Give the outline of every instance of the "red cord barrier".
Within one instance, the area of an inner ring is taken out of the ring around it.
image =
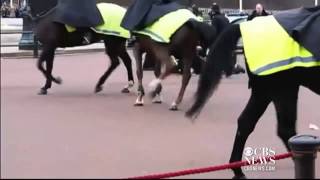
[[[237,161],[239,162],[235,162],[228,164],[208,167],[195,169],[184,170],[175,172],[171,172],[167,173],[150,175],[133,177],[126,179],[160,179],[169,178],[194,174],[206,173],[215,171],[228,169],[239,168],[243,166],[247,166],[250,165],[249,162],[245,161]],[[272,156],[274,160],[278,160],[285,159],[291,157],[292,157],[292,153],[290,151],[289,153]],[[271,158],[272,157],[266,157],[266,161],[269,162]],[[259,159],[257,159],[256,158],[255,163],[261,163]]]

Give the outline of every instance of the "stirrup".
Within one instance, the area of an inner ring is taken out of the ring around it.
[[[83,37],[83,39],[82,43],[85,44],[90,44],[90,42],[88,38],[87,37]]]

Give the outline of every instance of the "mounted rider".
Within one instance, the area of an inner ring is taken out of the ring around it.
[[[95,27],[103,23],[104,22],[102,17],[98,9],[96,4],[96,0],[58,0],[58,3],[55,9],[55,14],[53,20],[54,21],[60,23],[65,24],[68,29],[69,32],[77,31],[83,33],[83,44],[90,44],[90,42],[92,38],[92,33],[89,28],[91,27]]]
[[[122,21],[121,26],[130,31],[139,30],[140,30],[156,21],[157,20],[161,17],[170,12],[176,11],[176,10],[184,8],[183,6],[178,3],[178,0],[135,0],[130,6],[127,11]]]

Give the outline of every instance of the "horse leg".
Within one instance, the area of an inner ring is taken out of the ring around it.
[[[191,72],[190,72],[192,64],[192,62],[195,56],[195,54],[193,55],[189,55],[182,59],[183,63],[184,61],[183,71],[182,82],[180,90],[177,98],[172,104],[170,108],[170,110],[174,111],[178,110],[178,107],[180,103],[181,103],[187,86],[190,80],[191,76]]]
[[[136,71],[138,82],[138,96],[134,105],[137,106],[143,106],[144,104],[143,98],[145,94],[145,93],[142,81],[143,77],[142,59],[142,52],[143,54],[140,43],[135,43],[134,45],[133,52],[136,62]]]
[[[50,78],[47,77],[47,73],[43,66],[44,61],[45,63],[47,51],[44,47],[44,49],[41,54],[37,62],[37,66],[38,68],[42,73],[45,77],[46,78],[46,82],[44,86],[44,87],[41,88],[38,94],[41,95],[46,95],[47,93],[47,91],[45,87],[50,85],[51,81]]]
[[[105,41],[106,51],[111,61],[111,64],[107,70],[100,78],[95,88],[95,94],[103,90],[102,86],[113,71],[117,68],[120,63],[118,58],[119,52],[118,54],[119,43],[115,42],[111,43],[107,46],[106,45],[106,39]]]
[[[265,93],[263,88],[255,89],[255,87],[253,87],[251,94],[251,96],[248,102],[248,103],[238,119],[238,127],[235,138],[232,154],[230,159],[230,163],[234,162],[239,161],[242,159],[243,150],[248,137],[253,131],[256,125],[256,124],[262,115],[265,111],[268,105],[271,101],[271,98]],[[235,168],[233,169],[232,169],[235,175],[234,178],[245,178],[245,176],[241,168]]]
[[[45,95],[47,94],[47,90],[52,87],[52,81],[58,84],[61,84],[62,82],[61,78],[59,77],[55,78],[52,76],[53,64],[55,49],[56,48],[52,48],[44,47],[40,57],[37,64],[39,70],[43,73],[46,78],[46,82],[44,86],[40,89],[39,95]],[[46,62],[46,71],[43,66],[43,62]]]
[[[273,101],[277,114],[278,125],[277,129],[277,133],[285,145],[288,151],[290,151],[290,149],[288,143],[289,138],[296,135],[296,130],[297,108],[297,103],[299,86],[286,86],[286,88],[279,89],[275,89],[272,95]]]
[[[160,85],[159,89],[156,95],[153,99],[152,102],[154,103],[161,104],[162,102],[162,97],[161,93],[162,89],[162,86]],[[154,74],[156,78],[159,78],[161,73],[161,64],[158,60],[157,62],[156,60],[154,70]]]
[[[155,59],[159,60],[160,63],[165,65],[164,71],[162,72],[161,73],[159,77],[151,81],[149,85],[151,88],[151,92],[150,94],[153,99],[162,89],[161,81],[165,79],[171,72],[174,66],[174,65],[169,54],[169,51],[167,47],[165,46],[157,46],[155,47],[154,48],[154,52],[157,52],[153,55],[155,55]]]
[[[119,55],[123,62],[127,70],[128,80],[128,85],[124,87],[124,90],[123,88],[122,93],[129,93],[130,91],[130,87],[131,89],[134,85],[134,81],[132,67],[132,61],[129,55],[126,50],[125,45],[126,44],[124,44],[121,49],[120,55]]]

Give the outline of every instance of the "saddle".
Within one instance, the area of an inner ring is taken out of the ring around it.
[[[136,30],[140,30],[153,23],[159,19],[159,18],[164,16],[164,15],[177,10],[179,9],[186,8],[176,2],[174,2],[178,0],[135,0],[131,6],[128,9],[121,23],[121,26],[131,31]]]
[[[170,43],[171,39],[171,36],[182,26],[187,22],[190,20],[194,20],[198,21],[197,17],[189,10],[187,9],[178,9],[178,10],[168,13],[165,15],[159,18],[158,20],[144,28],[140,30],[134,31],[132,32],[139,34],[147,35],[148,36],[155,41],[162,43]]]

